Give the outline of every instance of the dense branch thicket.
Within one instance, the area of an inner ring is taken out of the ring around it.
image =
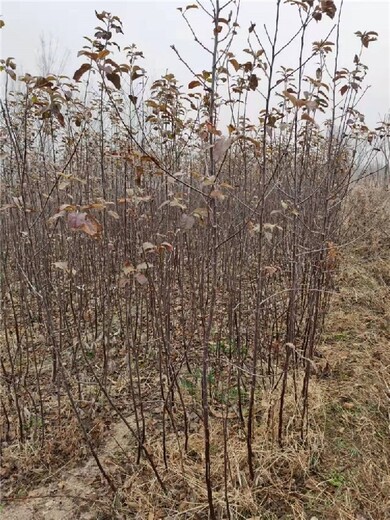
[[[316,350],[334,285],[333,277],[338,261],[343,201],[356,175],[370,172],[366,159],[384,144],[389,125],[384,122],[370,132],[358,107],[367,68],[362,62],[364,48],[378,36],[374,32],[356,33],[361,44],[350,70],[338,64],[338,15],[334,1],[276,2],[276,20],[282,9],[300,10],[301,26],[294,40],[301,41],[295,69],[276,66],[281,53],[287,52],[277,28],[263,44],[254,24],[248,30],[248,49],[238,57],[233,52],[239,5],[235,0],[223,6],[216,0],[204,8],[204,17],[212,23],[213,45],[207,50],[208,70],[192,71],[196,77],[184,88],[171,72],[150,84],[142,64],[143,54],[134,45],[120,49],[114,38],[123,32],[120,19],[106,12],[96,13],[100,25],[79,54],[84,60],[72,80],[62,76],[17,76],[12,58],[1,62],[6,84],[1,106],[1,145],[3,152],[1,203],[2,385],[3,432],[7,443],[31,444],[46,449],[66,422],[74,423],[114,492],[119,484],[97,457],[96,417],[125,421],[134,439],[133,462],[148,464],[163,492],[168,493],[169,469],[176,463],[169,448],[176,443],[183,471],[193,454],[193,422],[202,424],[203,453],[198,455],[204,467],[209,517],[231,517],[229,495],[238,485],[231,463],[233,438],[245,444],[247,478],[258,487],[259,457],[253,442],[260,435],[282,446],[310,442],[310,379],[316,371]],[[331,37],[307,44],[306,28],[327,16],[337,21]],[[259,98],[259,116],[252,122],[246,107],[250,97]],[[192,31],[191,10],[202,6],[198,2],[180,11]],[[218,447],[212,441],[215,430],[221,431]],[[179,49],[173,48],[180,60],[190,69]]]

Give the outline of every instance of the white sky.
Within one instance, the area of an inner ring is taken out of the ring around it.
[[[57,41],[59,59],[65,53],[70,53],[64,72],[71,76],[83,61],[77,57],[77,52],[84,44],[83,36],[93,36],[94,28],[101,23],[96,18],[94,12],[105,10],[119,16],[123,22],[124,36],[119,35],[118,42],[123,46],[134,43],[143,51],[146,59],[141,65],[147,69],[149,77],[155,79],[168,70],[173,72],[185,86],[193,77],[178,60],[170,47],[173,43],[196,72],[209,69],[208,56],[194,41],[190,32],[176,8],[193,2],[188,0],[96,1],[83,0],[78,2],[58,0],[35,1],[1,0],[0,5],[0,14],[7,25],[0,31],[0,58],[14,56],[20,72],[38,73],[37,64],[40,36]],[[353,55],[359,50],[359,41],[353,32],[376,30],[379,34],[379,41],[371,44],[364,52],[362,60],[369,68],[368,84],[372,85],[359,107],[365,113],[367,122],[372,125],[390,110],[390,0],[345,0],[342,19],[340,66],[352,68]],[[246,42],[247,30],[251,22],[255,22],[262,39],[266,41],[263,24],[267,25],[271,34],[274,26],[276,0],[242,0],[239,22],[240,28],[232,50],[236,53],[238,61],[244,61],[245,54],[240,51],[247,46]],[[280,25],[280,45],[287,42],[298,26],[297,8],[282,3],[282,15]],[[212,35],[211,23],[200,10],[192,9],[188,14],[204,43],[209,44]],[[324,21],[313,25],[308,35],[308,42],[324,38],[335,22],[326,17]],[[286,66],[297,65],[297,46],[284,50],[281,63]],[[256,103],[263,109],[260,95]],[[333,34],[329,39],[335,41]],[[311,52],[311,45],[306,48]]]

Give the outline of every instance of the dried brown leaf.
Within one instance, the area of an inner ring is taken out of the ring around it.
[[[93,216],[83,212],[72,212],[68,214],[68,225],[71,230],[77,231],[81,231],[94,238],[99,238],[101,234],[102,230],[102,226]]]

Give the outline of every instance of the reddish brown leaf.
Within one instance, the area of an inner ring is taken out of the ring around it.
[[[315,122],[315,120],[310,116],[306,113],[303,113],[301,117],[302,120],[305,120],[309,122],[314,124]]]
[[[235,59],[233,58],[228,61],[233,65],[233,66],[236,72],[240,69],[240,65],[238,61]]]
[[[195,88],[199,86],[201,86],[201,82],[197,80],[195,80],[191,81],[188,85],[188,88],[191,89]]]
[[[321,11],[317,8],[316,8],[313,13],[313,17],[316,21],[320,21],[322,19],[322,15]]]
[[[258,86],[258,79],[256,75],[257,74],[251,74],[250,78],[249,79],[249,88],[254,91]]]
[[[209,122],[206,122],[205,127],[206,125],[206,130],[210,133],[214,135],[216,135],[220,136],[222,133],[222,132],[216,129],[214,125]]]
[[[118,74],[114,73],[106,73],[106,76],[109,81],[111,81],[118,90],[121,88],[121,84],[120,77]]]
[[[332,19],[333,19],[337,10],[336,6],[333,0],[321,0],[321,8],[323,13],[324,13]]]
[[[84,73],[91,69],[91,64],[85,63],[74,73],[73,79],[76,81],[79,81]]]

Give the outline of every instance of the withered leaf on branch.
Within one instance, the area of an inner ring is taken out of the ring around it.
[[[68,225],[71,230],[77,231],[81,231],[94,238],[99,238],[101,234],[102,230],[102,225],[91,215],[87,213],[81,212],[69,212],[68,215]]]
[[[258,79],[256,75],[257,74],[251,74],[250,78],[249,79],[249,88],[254,91],[258,86]]]
[[[239,63],[236,59],[233,58],[229,60],[229,64],[230,62],[233,66],[236,72],[241,68],[239,67],[241,67]]]
[[[76,81],[80,81],[80,80],[84,73],[91,69],[91,64],[87,63],[84,63],[74,74],[73,79]]]
[[[333,0],[321,0],[321,8],[322,12],[332,19],[333,19],[337,10],[337,8]]]
[[[139,284],[144,285],[148,283],[148,279],[147,278],[144,274],[140,273],[137,273],[135,277],[135,278]]]
[[[305,120],[313,124],[315,124],[315,120],[310,116],[308,115],[310,114],[305,113],[303,115],[302,113],[301,119],[304,120]]]
[[[150,251],[154,251],[156,250],[156,246],[150,242],[144,242],[142,245],[142,247],[143,251],[147,252]]]
[[[165,250],[171,252],[172,252],[174,248],[173,248],[172,244],[169,243],[165,241],[160,244],[159,248],[160,252],[161,250]]]
[[[200,208],[196,208],[192,213],[194,216],[202,220],[206,219],[208,216],[208,212],[207,208],[203,208],[199,207]]]
[[[199,86],[201,86],[201,82],[197,80],[195,80],[191,81],[188,85],[188,88],[191,89],[195,88]]]
[[[126,260],[123,265],[122,270],[125,275],[127,275],[135,272],[136,270],[132,263],[130,261]]]
[[[210,196],[210,197],[215,199],[216,200],[222,201],[225,199],[225,195],[219,190],[215,189],[211,191]]]
[[[119,220],[120,218],[119,214],[116,212],[112,210],[109,210],[107,213],[113,218],[116,220]]]
[[[372,31],[364,32],[358,31],[354,33],[360,38],[362,43],[364,47],[368,48],[369,43],[378,39],[378,34],[376,31]],[[359,61],[359,57],[357,61],[358,63]]]
[[[120,77],[118,74],[114,73],[107,73],[106,76],[109,81],[113,83],[115,87],[119,90],[121,88],[121,84]]]

